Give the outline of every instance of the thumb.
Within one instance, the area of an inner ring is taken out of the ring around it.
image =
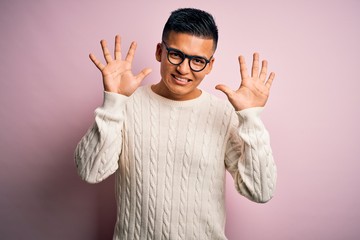
[[[222,91],[225,95],[226,93],[227,97],[231,97],[229,96],[232,95],[233,91],[228,87],[226,85],[220,84],[218,85],[217,86],[216,84],[215,89]]]
[[[152,69],[148,68],[143,69],[137,76],[136,74],[136,79],[140,80],[141,81],[148,75],[152,72]]]

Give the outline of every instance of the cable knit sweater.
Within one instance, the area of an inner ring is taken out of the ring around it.
[[[152,239],[175,239],[198,240],[225,239],[225,169],[232,175],[237,191],[254,202],[266,202],[273,196],[276,180],[276,169],[269,142],[269,135],[259,117],[262,108],[252,108],[236,112],[230,104],[203,91],[200,97],[186,101],[175,101],[164,98],[154,93],[149,85],[138,89],[131,97],[105,92],[103,105],[95,110],[95,122],[77,146],[75,153],[75,160],[79,175],[88,182],[93,183],[99,182],[116,172],[117,219],[114,234],[115,240]]]

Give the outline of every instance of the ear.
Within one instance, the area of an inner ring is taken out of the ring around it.
[[[162,44],[160,43],[158,43],[156,47],[156,49],[155,56],[157,61],[160,62],[161,62],[162,50]]]
[[[215,60],[214,56],[213,58],[211,58],[210,62],[209,62],[207,67],[206,68],[206,74],[209,74],[211,72],[213,65],[215,61]]]

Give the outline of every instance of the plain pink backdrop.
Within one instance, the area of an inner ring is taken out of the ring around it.
[[[219,26],[220,38],[213,72],[202,82],[202,88],[222,98],[223,94],[215,90],[214,86],[221,82],[235,88],[240,82],[237,55],[244,54],[249,63],[254,50],[269,61],[269,68],[277,74],[269,101],[262,118],[271,135],[273,152],[278,168],[278,183],[275,197],[267,205],[255,204],[238,195],[234,189],[232,179],[228,174],[226,202],[227,206],[227,219],[226,232],[229,240],[244,239],[254,240],[267,239],[285,240],[310,239],[360,239],[360,209],[357,204],[360,196],[359,186],[360,152],[359,138],[360,102],[360,46],[360,1],[217,1],[213,0],[181,1],[114,1],[24,1],[15,0],[0,2],[0,75],[1,79],[0,110],[1,131],[0,140],[0,239],[87,239],[111,239],[115,217],[113,178],[96,185],[85,184],[77,175],[73,161],[73,152],[78,141],[93,121],[93,110],[102,103],[102,84],[100,74],[87,57],[91,51],[100,57],[100,39],[105,38],[111,43],[118,32],[123,36],[123,50],[127,49],[132,40],[139,42],[133,69],[137,71],[149,66],[154,70],[144,83],[153,83],[159,81],[159,66],[154,57],[156,44],[161,40],[162,27],[171,11],[179,7],[197,7],[212,12]]]

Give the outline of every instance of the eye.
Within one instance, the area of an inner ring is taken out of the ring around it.
[[[206,64],[206,60],[205,59],[198,57],[196,57],[192,59],[192,63],[196,65],[202,66]]]
[[[181,53],[176,51],[170,50],[168,53],[171,58],[176,59],[182,59],[183,57]]]

